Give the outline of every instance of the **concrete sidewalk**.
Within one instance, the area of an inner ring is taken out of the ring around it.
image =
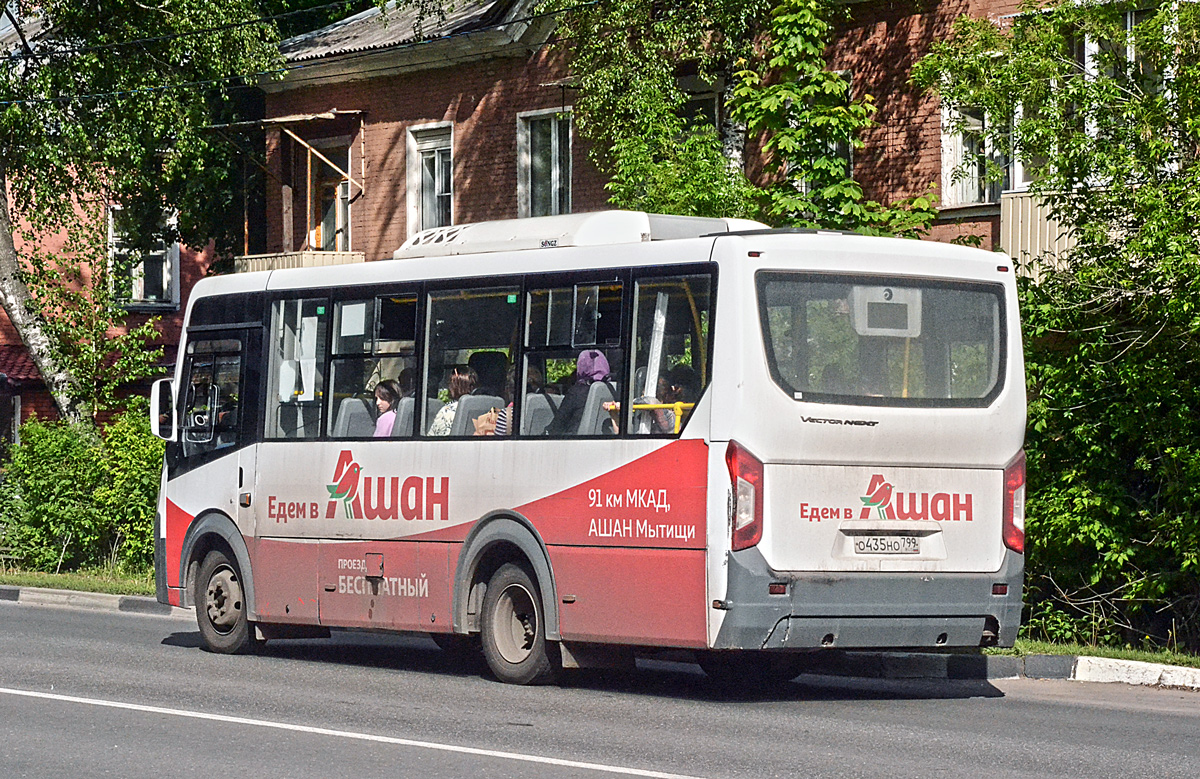
[[[1018,678],[1055,679],[1168,687],[1200,691],[1200,669],[1134,661],[1071,655],[1031,655],[1023,657],[997,655],[884,652],[831,651],[819,653],[812,673],[862,678],[896,679],[946,679],[953,680]],[[154,598],[0,585],[0,600],[30,605],[67,607],[185,618],[192,619],[194,611],[160,604]]]

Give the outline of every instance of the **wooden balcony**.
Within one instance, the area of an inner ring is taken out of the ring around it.
[[[319,267],[361,263],[365,261],[365,254],[361,252],[306,251],[239,256],[235,260],[235,272],[241,273],[258,271],[310,267]]]

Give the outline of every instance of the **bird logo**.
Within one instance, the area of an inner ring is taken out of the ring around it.
[[[895,514],[890,504],[894,487],[891,483],[885,482],[882,475],[877,474],[872,477],[867,491],[868,495],[861,498],[864,505],[860,519],[870,518],[870,509],[875,509],[880,519],[895,519]]]
[[[334,472],[333,483],[326,486],[329,493],[329,509],[327,513],[327,518],[333,517],[335,503],[340,500],[345,508],[347,518],[352,519],[357,518],[361,512],[356,512],[359,482],[362,471],[362,467],[354,461],[352,453],[347,450],[342,452]]]

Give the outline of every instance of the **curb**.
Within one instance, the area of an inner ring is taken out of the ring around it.
[[[950,654],[888,652],[848,652],[821,658],[812,672],[831,675],[899,680],[908,679],[982,680],[1019,678],[1064,680],[1166,687],[1200,691],[1200,669],[1145,662],[1086,656],[1060,655],[1029,655],[1022,657],[1000,655]]]
[[[4,585],[0,585],[0,601],[15,602],[28,605],[66,607],[172,617],[191,617],[194,611],[159,603],[154,597],[122,595]]]

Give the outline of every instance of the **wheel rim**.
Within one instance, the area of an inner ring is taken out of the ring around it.
[[[505,661],[514,664],[518,664],[524,661],[532,654],[539,630],[536,606],[533,594],[521,584],[509,584],[497,599],[495,618],[496,630],[495,641],[498,652]]]
[[[209,579],[206,596],[206,611],[210,622],[219,633],[227,634],[234,629],[242,613],[242,592],[236,573],[228,566],[222,566],[215,571]]]

